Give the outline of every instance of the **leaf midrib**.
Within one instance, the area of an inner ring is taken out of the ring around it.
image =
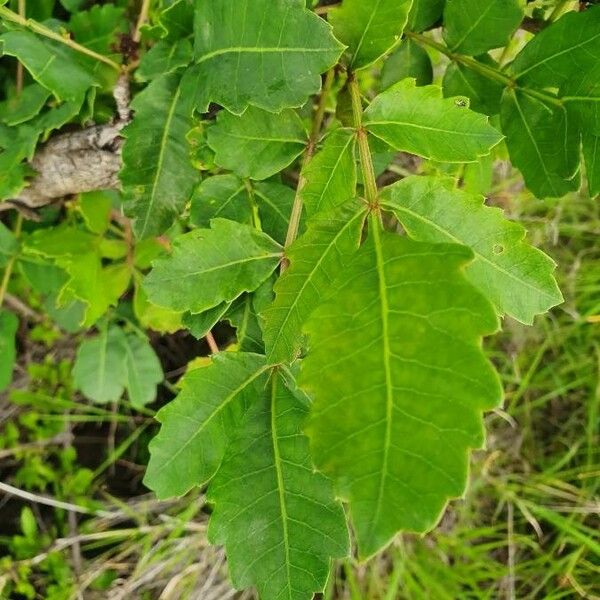
[[[278,497],[280,506],[280,511],[282,526],[284,550],[285,554],[285,563],[287,582],[288,598],[292,600],[290,561],[290,551],[287,508],[285,498],[285,491],[283,475],[281,465],[281,458],[277,433],[276,412],[276,392],[277,378],[273,376],[271,391],[270,415],[271,427],[271,438],[274,456],[274,465],[276,473]]]
[[[487,138],[494,137],[493,132],[487,133],[468,132],[463,131],[442,129],[443,128],[433,127],[415,123],[400,121],[373,121],[367,120],[364,124],[367,129],[372,125],[395,126],[403,126],[430,131],[449,134],[462,137],[468,136],[470,137]],[[381,138],[383,137],[379,134],[372,132],[376,136]]]
[[[392,431],[393,403],[393,384],[391,370],[391,360],[392,354],[389,344],[389,325],[388,321],[389,309],[385,271],[385,263],[382,250],[378,217],[374,217],[371,221],[371,226],[376,257],[376,268],[379,286],[380,307],[382,322],[382,332],[383,356],[386,390],[386,423],[380,483],[377,496],[377,502],[372,523],[376,524],[379,520],[387,475]]]
[[[270,253],[265,255],[250,257],[246,257],[246,258],[233,261],[197,271],[179,274],[169,278],[162,278],[158,280],[162,283],[167,283],[175,280],[179,281],[183,279],[217,271],[241,264],[258,260],[264,260],[274,258],[280,258],[282,253]]]

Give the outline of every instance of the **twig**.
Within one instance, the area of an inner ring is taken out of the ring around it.
[[[205,338],[210,350],[212,354],[216,354],[220,351],[217,343],[211,331],[210,331],[206,334]]]
[[[298,232],[303,207],[302,190],[306,182],[303,173],[314,154],[323,123],[326,107],[327,99],[333,83],[335,74],[334,69],[330,69],[327,73],[313,120],[312,128],[306,150],[304,156],[295,196],[290,217],[285,243],[286,248],[295,240]],[[282,273],[287,267],[287,262],[284,258],[281,267]]]
[[[57,500],[51,497],[30,493],[0,481],[0,491],[6,494],[15,496],[31,502],[37,503],[68,511],[72,511],[77,513],[107,518],[116,518],[120,516],[120,513],[115,513],[107,511],[90,509],[82,506]]]
[[[7,306],[11,308],[16,312],[20,313],[24,317],[34,322],[39,322],[43,321],[43,317],[37,313],[30,307],[24,303],[17,297],[7,292],[6,292],[4,296],[4,300]]]

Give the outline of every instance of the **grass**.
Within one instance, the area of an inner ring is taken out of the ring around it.
[[[555,201],[539,201],[520,191],[518,181],[508,176],[496,189],[491,200],[527,226],[531,240],[555,258],[566,303],[528,328],[508,319],[502,333],[486,344],[501,375],[506,391],[504,408],[487,416],[488,447],[473,456],[470,488],[464,499],[452,503],[437,529],[426,536],[402,535],[381,556],[362,566],[351,560],[338,564],[322,598],[329,600],[600,598],[599,440],[600,388],[600,207],[583,193]],[[115,408],[90,406],[79,401],[70,386],[71,348],[67,337],[58,341],[51,327],[37,322],[36,343],[26,350],[17,391],[0,402],[0,479],[35,495],[35,502],[8,496],[0,499],[2,515],[0,562],[0,598],[15,590],[12,597],[62,599],[139,598],[223,600],[227,598],[252,598],[251,593],[236,593],[229,587],[222,551],[206,543],[207,512],[199,492],[172,502],[158,502],[141,487],[148,438],[154,430],[152,411],[134,412],[124,403]],[[48,506],[48,497],[73,506],[71,511]],[[47,344],[55,350],[47,359]]]

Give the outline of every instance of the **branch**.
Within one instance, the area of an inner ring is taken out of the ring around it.
[[[37,174],[21,192],[18,196],[0,204],[0,211],[12,208],[26,209],[27,216],[32,217],[31,211],[53,203],[62,198],[83,192],[105,189],[115,189],[119,187],[118,174],[121,168],[121,153],[122,139],[120,132],[131,121],[129,82],[126,75],[121,75],[113,91],[117,109],[117,116],[114,122],[104,125],[96,125],[81,130],[55,135],[38,149],[30,164]]]

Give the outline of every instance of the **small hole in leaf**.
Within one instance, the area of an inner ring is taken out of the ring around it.
[[[495,244],[493,247],[493,253],[497,255],[501,254],[503,253],[505,249],[503,245],[499,244]]]

